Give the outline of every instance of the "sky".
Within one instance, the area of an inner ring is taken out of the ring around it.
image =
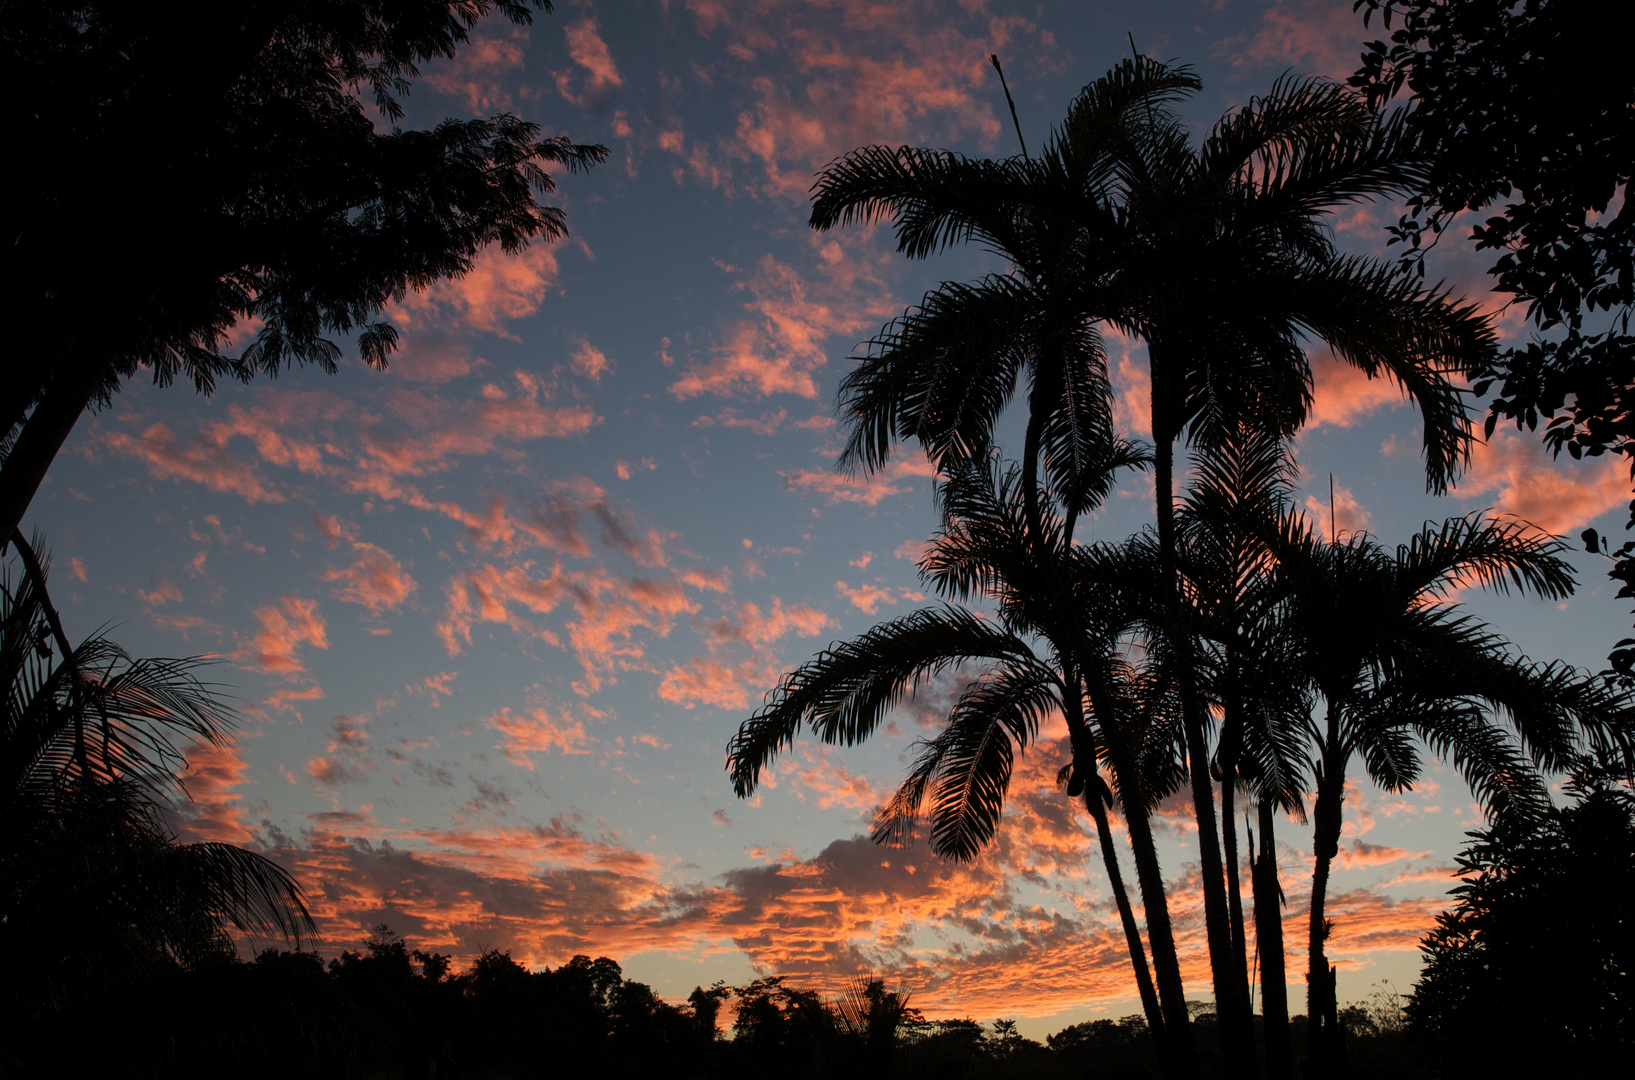
[[[1001,55],[1028,145],[1037,147],[1079,88],[1137,49],[1196,66],[1205,86],[1182,110],[1198,132],[1286,72],[1345,77],[1368,36],[1348,0],[1005,4],[999,0],[635,0],[591,5],[567,1],[526,29],[488,21],[453,61],[427,65],[408,100],[410,125],[507,111],[611,151],[591,174],[558,178],[571,237],[513,255],[487,251],[468,276],[407,297],[387,313],[404,334],[389,369],[298,370],[211,396],[131,382],[110,409],[82,419],[25,519],[53,551],[53,588],[73,637],[103,629],[135,655],[214,655],[208,674],[243,718],[235,743],[191,752],[181,836],[250,845],[282,861],[306,886],[326,954],[356,946],[378,922],[462,964],[491,947],[533,966],[604,954],[675,1002],[696,986],[786,973],[796,984],[833,988],[864,970],[881,974],[929,1016],[1020,1017],[1028,1035],[1139,1009],[1089,821],[1053,785],[1066,751],[1058,725],[1022,758],[997,839],[971,864],[869,842],[871,817],[959,687],[930,686],[863,747],[796,743],[750,801],[736,800],[724,772],[725,744],[780,676],[832,642],[929,603],[914,560],[935,525],[929,465],[908,446],[873,477],[837,473],[833,395],[856,347],[935,284],[1004,268],[975,250],[907,263],[883,227],[807,228],[814,171],[858,145],[911,143],[1001,157],[1018,151],[989,53]],[[1630,487],[1612,462],[1551,462],[1532,437],[1501,429],[1448,497],[1425,495],[1416,415],[1390,385],[1367,381],[1313,348],[1317,403],[1297,446],[1305,509],[1334,524],[1398,543],[1428,520],[1490,508],[1556,533],[1619,532]],[[1342,1000],[1413,982],[1419,938],[1447,903],[1454,856],[1481,813],[1457,775],[1433,761],[1411,792],[1348,789],[1344,842],[1328,898]],[[1597,667],[1629,622],[1595,557],[1575,554],[1581,591],[1561,605],[1472,594],[1463,598],[1529,655]],[[1176,803],[1157,817],[1190,992],[1209,997],[1191,814]],[[1311,834],[1291,819],[1278,826],[1291,974],[1302,970]],[[1526,337],[1521,315],[1487,293],[1484,260],[1450,237],[1432,269],[1492,313],[1508,341]],[[1151,482],[1133,476],[1077,534],[1116,540],[1151,520]],[[1143,345],[1112,341],[1119,418],[1131,436],[1146,436]],[[1392,207],[1360,206],[1331,223],[1346,249],[1382,254]]]

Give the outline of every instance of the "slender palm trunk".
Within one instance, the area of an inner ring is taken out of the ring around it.
[[[1126,798],[1125,812],[1147,921],[1163,1027],[1154,1031],[1166,1080],[1187,1080],[1198,1075],[1197,1060],[1163,883],[1134,755],[1127,750],[1114,713],[1092,687],[1086,686],[1104,729],[1112,764]],[[1045,549],[1042,513],[1038,499],[1038,468],[1046,386],[1038,382],[1030,399],[1030,416],[1025,435],[1023,460],[1024,510],[1036,560],[1050,582],[1052,607],[1061,615],[1068,638],[1067,658],[1084,648],[1084,638],[1070,597],[1058,578],[1053,556]],[[1138,794],[1133,806],[1128,799],[1131,792]],[[1086,760],[1095,762],[1093,751]]]
[[[1095,823],[1105,871],[1117,905],[1145,1015],[1156,1045],[1164,1044],[1164,1020],[1152,979],[1144,946],[1123,879],[1111,830],[1105,800],[1087,784],[1086,805]]]
[[[1237,765],[1241,744],[1241,708],[1233,691],[1227,698],[1218,755],[1221,776],[1220,787],[1222,833],[1235,977],[1247,986],[1249,976],[1245,922],[1241,895],[1240,864],[1236,828],[1236,795]]]
[[[1258,800],[1258,819],[1261,832],[1259,854],[1252,865],[1257,950],[1261,977],[1263,1032],[1267,1080],[1293,1080],[1294,1070],[1288,1023],[1288,1007],[1282,919],[1282,894],[1278,879],[1274,830],[1275,809],[1269,799]]]
[[[1198,1075],[1196,1051],[1161,870],[1145,805],[1131,807],[1126,796],[1125,816],[1142,897],[1152,955],[1156,985],[1164,1018],[1163,1041],[1160,1045],[1166,1078],[1192,1078]],[[1113,766],[1121,775],[1120,789],[1125,790],[1122,777],[1135,775],[1134,763],[1127,754],[1114,749]]]
[[[1309,1041],[1307,1075],[1313,1080],[1337,1075],[1339,1045],[1337,1028],[1336,973],[1326,959],[1326,940],[1329,929],[1325,915],[1326,890],[1332,862],[1337,854],[1343,821],[1345,754],[1340,737],[1341,704],[1331,699],[1328,706],[1327,739],[1317,785],[1317,798],[1314,810],[1314,867],[1310,908],[1307,999]]]
[[[1231,923],[1233,958],[1235,967],[1241,971],[1246,981],[1248,972],[1246,932],[1241,892],[1239,855],[1235,825],[1235,767],[1223,767],[1221,786],[1221,801],[1224,851],[1227,874],[1228,897]]]
[[[1167,599],[1169,630],[1177,661],[1192,800],[1198,831],[1198,842],[1213,985],[1222,1034],[1227,1077],[1249,1077],[1255,1070],[1255,1049],[1246,978],[1234,978],[1233,949],[1213,791],[1209,769],[1204,710],[1196,685],[1195,653],[1181,605],[1174,508],[1173,447],[1179,432],[1163,422],[1161,400],[1166,396],[1161,377],[1162,366],[1155,358],[1151,365],[1153,377],[1153,430],[1155,446],[1155,495],[1163,588]],[[1149,356],[1158,349],[1149,341]]]

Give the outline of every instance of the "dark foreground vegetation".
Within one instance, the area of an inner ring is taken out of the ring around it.
[[[557,968],[530,972],[501,950],[490,951],[456,974],[448,956],[422,951],[381,925],[360,949],[327,961],[316,952],[267,949],[247,964],[226,953],[151,981],[140,995],[96,1002],[87,1007],[106,1036],[77,1052],[86,1075],[201,1077],[221,1075],[226,1062],[235,1076],[366,1078],[517,1078],[592,1075],[600,1077],[769,1078],[1091,1077],[1136,1080],[1159,1076],[1154,1044],[1140,1015],[1078,1023],[1039,1042],[1018,1035],[1014,1021],[926,1020],[900,994],[865,976],[836,998],[771,977],[740,987],[697,988],[683,1006],[664,1002],[642,983],[626,979],[613,959],[578,956]],[[1341,1016],[1355,1076],[1434,1077],[1394,995],[1379,992],[1366,1006],[1347,1007]],[[60,1017],[50,1038],[35,1042],[45,1058],[12,1063],[20,1076],[53,1074],[65,1040],[88,1019],[83,1014]],[[1220,1075],[1215,1017],[1193,1005],[1205,1075]],[[1303,1049],[1303,1016],[1292,1025]],[[190,1017],[184,1029],[174,1024],[177,1013]]]

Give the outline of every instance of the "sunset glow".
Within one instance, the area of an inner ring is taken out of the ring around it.
[[[52,587],[74,638],[103,627],[133,655],[218,657],[206,677],[232,693],[244,724],[234,745],[191,750],[181,835],[254,847],[288,867],[305,886],[326,954],[357,946],[375,923],[464,963],[494,947],[533,967],[604,955],[674,1003],[698,986],[780,974],[828,992],[865,970],[881,974],[929,1017],[1020,1017],[1033,1037],[1088,1017],[1140,1011],[1089,817],[1055,788],[1068,740],[1060,719],[1019,762],[997,839],[968,865],[869,841],[874,815],[964,683],[948,676],[902,705],[882,736],[854,749],[798,742],[740,802],[723,771],[726,742],[783,675],[834,641],[936,601],[915,565],[935,524],[932,463],[908,445],[874,474],[840,472],[833,395],[859,345],[935,285],[1003,268],[976,249],[908,262],[884,225],[807,228],[813,172],[858,145],[911,143],[1004,157],[1019,149],[989,53],[1002,56],[1025,138],[1035,148],[1076,92],[1131,51],[1196,65],[1206,88],[1183,108],[1199,130],[1288,71],[1343,77],[1355,69],[1365,31],[1349,0],[1169,0],[1156,4],[1012,4],[996,0],[634,0],[562,4],[527,30],[497,19],[414,83],[406,126],[505,111],[612,151],[604,166],[557,180],[572,236],[511,254],[490,249],[465,276],[404,297],[386,312],[403,337],[385,372],[350,359],[334,377],[309,368],[202,396],[133,381],[107,410],[82,418],[24,519],[53,553]],[[1391,549],[1426,521],[1486,508],[1552,533],[1621,536],[1630,478],[1618,461],[1551,459],[1532,434],[1500,427],[1446,498],[1425,494],[1418,415],[1401,391],[1313,348],[1313,409],[1298,442],[1299,506],[1327,531],[1372,533]],[[1482,813],[1455,771],[1436,762],[1411,792],[1353,784],[1327,902],[1342,1002],[1415,977],[1420,938],[1447,904],[1455,851]],[[1580,591],[1561,604],[1465,591],[1458,596],[1532,657],[1597,668],[1628,622],[1602,559],[1575,552]],[[1154,816],[1189,993],[1211,990],[1191,804],[1175,796]],[[1300,999],[1312,857],[1310,823],[1278,822],[1291,995]],[[1128,437],[1150,436],[1145,344],[1108,336],[1117,421]],[[1457,292],[1489,305],[1507,342],[1528,331],[1488,290],[1484,259],[1450,236],[1430,264]],[[1152,479],[1133,472],[1077,536],[1115,540],[1152,520]],[[1394,210],[1365,207],[1333,228],[1347,250],[1382,255]],[[1015,408],[1000,435],[1020,452]]]

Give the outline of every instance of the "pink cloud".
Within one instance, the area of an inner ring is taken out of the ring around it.
[[[862,584],[856,587],[847,586],[844,582],[838,580],[835,584],[837,593],[843,596],[857,609],[867,614],[875,614],[881,604],[896,604],[903,601],[922,602],[925,598],[923,593],[904,587],[875,584]]]
[[[829,506],[845,502],[874,506],[890,496],[910,493],[922,487],[912,480],[935,476],[935,469],[918,449],[900,455],[875,472],[850,474],[831,470],[796,470],[792,472],[779,472],[789,490],[808,490],[823,495]]]
[[[458,278],[441,280],[427,289],[409,292],[402,300],[388,306],[387,315],[394,323],[411,332],[440,327],[489,333],[519,341],[507,328],[508,324],[533,314],[540,307],[560,271],[553,246],[537,242],[515,253],[508,253],[494,245],[478,255],[470,271]]]
[[[679,401],[705,394],[756,399],[783,392],[812,399],[819,396],[815,373],[827,364],[826,341],[839,334],[852,339],[894,311],[879,278],[880,254],[849,254],[833,239],[818,249],[818,277],[809,280],[792,266],[765,254],[749,276],[734,286],[751,294],[744,307],[749,316],[730,325],[708,359],[693,363],[668,389]]]
[[[1315,494],[1307,495],[1305,506],[1313,529],[1324,536],[1331,532],[1331,526],[1341,534],[1367,531],[1372,517],[1367,508],[1361,505],[1350,490],[1341,485],[1336,484],[1333,490],[1332,513],[1330,503],[1322,500]]]
[[[252,466],[228,457],[224,445],[199,440],[186,447],[180,446],[175,435],[163,423],[154,423],[137,435],[119,431],[109,432],[105,438],[106,445],[117,453],[142,460],[157,479],[185,479],[202,485],[213,491],[236,494],[251,502],[284,502],[285,496],[268,485]]]
[[[320,649],[328,649],[325,622],[318,610],[318,601],[287,595],[278,602],[255,609],[253,613],[260,624],[260,629],[253,638],[250,647],[238,655],[251,660],[263,670],[292,676],[306,671],[297,654],[300,646],[307,645]]]
[[[570,70],[556,73],[557,91],[571,103],[585,107],[596,107],[605,102],[614,90],[623,84],[609,47],[599,33],[596,20],[592,15],[586,17],[566,27],[565,33],[570,57],[584,73],[580,81],[582,88],[577,94],[573,88],[576,79]]]
[[[1627,470],[1610,456],[1575,462],[1565,456],[1553,461],[1535,437],[1500,428],[1489,441],[1474,445],[1471,465],[1455,490],[1462,498],[1492,497],[1495,512],[1515,515],[1545,531],[1556,534],[1567,534],[1628,503],[1631,494]]]
[[[358,561],[343,569],[330,569],[322,576],[325,581],[340,582],[330,595],[346,602],[363,605],[373,613],[399,608],[419,586],[403,568],[400,562],[388,552],[372,544],[356,542],[351,546],[359,555]]]
[[[1400,386],[1388,377],[1370,378],[1359,369],[1336,358],[1328,353],[1312,363],[1314,402],[1308,414],[1308,427],[1326,425],[1347,428],[1381,409],[1394,407],[1407,401]]]
[[[521,27],[507,27],[503,33],[479,32],[461,46],[452,59],[440,59],[427,66],[422,77],[427,84],[443,94],[464,99],[472,115],[486,116],[513,110],[513,97],[508,83],[514,82],[511,73],[524,67],[524,51],[528,41],[528,31]]]
[[[544,707],[535,707],[514,715],[508,706],[483,720],[484,725],[501,733],[503,739],[499,745],[511,763],[532,771],[535,767],[528,754],[555,752],[566,754],[587,754],[588,737],[581,721],[572,717],[566,707],[560,707],[554,716]]]
[[[1341,80],[1352,74],[1360,64],[1361,43],[1366,33],[1382,33],[1376,21],[1371,29],[1365,31],[1361,18],[1348,4],[1334,4],[1316,0],[1273,0],[1262,15],[1260,29],[1221,40],[1211,48],[1214,56],[1228,60],[1233,66],[1288,68]]]
[[[599,382],[602,375],[612,369],[614,362],[600,350],[586,341],[581,341],[572,355],[570,362],[573,371],[580,376]]]
[[[759,173],[756,192],[805,201],[812,171],[857,146],[874,143],[932,143],[943,145],[975,135],[986,149],[996,145],[1003,131],[993,106],[994,76],[984,62],[989,52],[1033,51],[1035,64],[1048,68],[1054,64],[1048,35],[1038,35],[1023,16],[993,14],[979,5],[965,5],[963,10],[930,3],[879,4],[848,0],[838,3],[736,7],[689,3],[702,35],[712,37],[725,30],[728,72],[743,71],[751,103],[739,113],[735,134],[709,147],[695,145],[689,163],[693,175],[734,192],[733,168],[747,166]],[[779,74],[774,78],[735,67],[754,63],[759,71],[771,65]]]

